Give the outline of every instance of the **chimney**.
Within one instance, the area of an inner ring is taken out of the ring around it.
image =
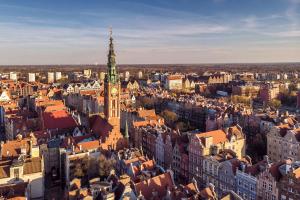
[[[82,145],[79,145],[79,150],[82,151]]]
[[[32,151],[33,143],[32,138],[29,142],[29,154],[31,158],[32,156]]]

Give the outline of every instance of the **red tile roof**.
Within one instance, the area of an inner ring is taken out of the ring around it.
[[[77,124],[76,122],[71,115],[64,110],[57,110],[59,111],[47,112],[43,112],[42,116],[43,118],[44,128],[47,129],[56,129],[56,128],[60,129],[73,128],[77,126]]]
[[[92,133],[96,134],[96,135],[102,139],[104,139],[109,136],[109,131],[110,133],[113,129],[113,126],[108,123],[107,120],[98,115],[95,115],[90,118],[90,125]]]

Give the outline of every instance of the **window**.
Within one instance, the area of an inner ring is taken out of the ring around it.
[[[263,188],[266,189],[266,182],[263,182]]]
[[[286,196],[285,195],[281,195],[281,200],[286,200]]]
[[[14,176],[18,181],[19,177],[19,168],[15,168],[14,171]]]
[[[272,191],[272,184],[269,184],[269,191]]]

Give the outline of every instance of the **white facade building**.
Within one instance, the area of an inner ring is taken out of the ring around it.
[[[28,82],[35,82],[35,73],[28,73]]]
[[[62,77],[62,73],[60,72],[55,72],[55,80],[57,81],[61,79]]]
[[[18,79],[17,74],[16,72],[15,72],[10,72],[10,79],[16,81],[17,81],[17,77]]]
[[[48,76],[47,77],[48,83],[54,83],[55,77],[54,72],[48,72]]]

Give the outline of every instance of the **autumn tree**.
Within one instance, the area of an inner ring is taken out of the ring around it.
[[[281,101],[277,99],[273,99],[269,102],[269,106],[277,109],[281,106]]]
[[[82,168],[80,162],[78,162],[75,164],[74,175],[76,178],[82,178],[84,175],[83,169]]]
[[[98,162],[98,169],[99,175],[101,178],[102,179],[108,176],[109,176],[109,175],[111,171],[114,167],[116,162],[114,159],[107,159],[102,153],[99,157]]]
[[[160,115],[164,118],[168,125],[173,126],[174,124],[178,119],[178,117],[176,113],[169,110],[165,110],[161,112]]]

